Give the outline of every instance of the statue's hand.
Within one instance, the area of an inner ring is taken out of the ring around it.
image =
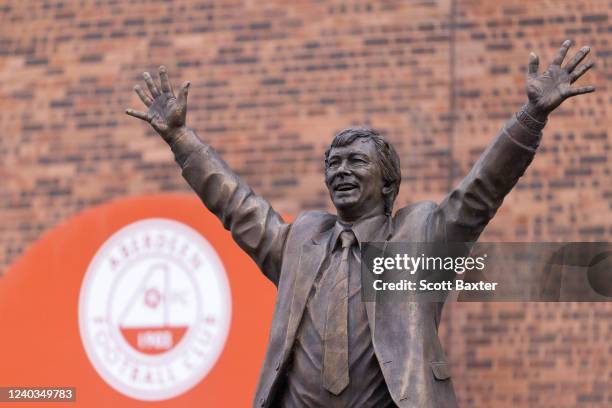
[[[172,143],[176,137],[180,134],[180,130],[184,128],[186,120],[188,87],[190,86],[190,81],[185,81],[182,86],[177,97],[175,96],[169,81],[166,67],[160,65],[159,69],[160,87],[158,87],[148,72],[144,72],[143,77],[150,93],[150,95],[138,85],[133,88],[144,104],[149,108],[147,112],[136,111],[131,109],[126,109],[127,114],[143,120],[149,122],[154,129],[163,137],[166,142]]]
[[[592,92],[596,89],[592,86],[586,86],[575,88],[569,86],[579,78],[595,64],[591,61],[579,66],[578,65],[586,56],[591,49],[587,46],[582,47],[570,61],[563,68],[561,65],[571,45],[571,40],[565,40],[558,53],[551,64],[545,72],[540,75],[537,74],[539,63],[538,55],[530,53],[529,60],[528,71],[526,84],[527,92],[533,115],[544,118],[557,107],[566,99],[573,96]]]

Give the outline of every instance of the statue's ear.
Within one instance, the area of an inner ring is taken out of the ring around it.
[[[393,185],[389,182],[387,182],[383,188],[382,191],[383,195],[385,195],[385,196],[389,194],[393,191]]]

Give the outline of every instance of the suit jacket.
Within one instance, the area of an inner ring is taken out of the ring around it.
[[[280,384],[279,377],[286,366],[313,281],[326,254],[326,245],[336,221],[336,216],[325,212],[306,212],[298,216],[292,224],[286,224],[265,199],[258,196],[234,174],[215,152],[192,132],[187,132],[171,146],[177,161],[183,169],[183,175],[205,204],[222,222],[242,249],[254,259],[266,277],[277,286],[277,296],[269,342],[253,405],[259,407],[272,406]],[[419,202],[398,210],[376,237],[368,237],[370,241],[434,242],[462,242],[475,241],[533,158],[542,133],[529,130],[513,116],[485,151],[462,182],[439,204],[431,202]],[[366,307],[374,350],[393,400],[399,407],[456,407],[449,366],[438,337],[442,303],[392,302],[367,302]]]

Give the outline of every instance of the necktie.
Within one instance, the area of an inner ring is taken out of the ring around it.
[[[330,292],[330,300],[328,304],[323,342],[324,346],[323,367],[323,384],[326,389],[335,395],[339,395],[349,384],[348,350],[348,305],[349,283],[349,258],[351,246],[355,243],[356,238],[352,230],[345,230],[341,234],[342,255],[334,286]]]

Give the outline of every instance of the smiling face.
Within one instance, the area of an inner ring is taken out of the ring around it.
[[[377,158],[376,147],[370,139],[358,138],[348,145],[332,148],[329,152],[326,165],[325,178],[332,202],[336,208],[341,219],[348,221],[354,221],[362,217],[380,214],[384,214],[384,202],[383,193],[384,183],[382,173]]]

